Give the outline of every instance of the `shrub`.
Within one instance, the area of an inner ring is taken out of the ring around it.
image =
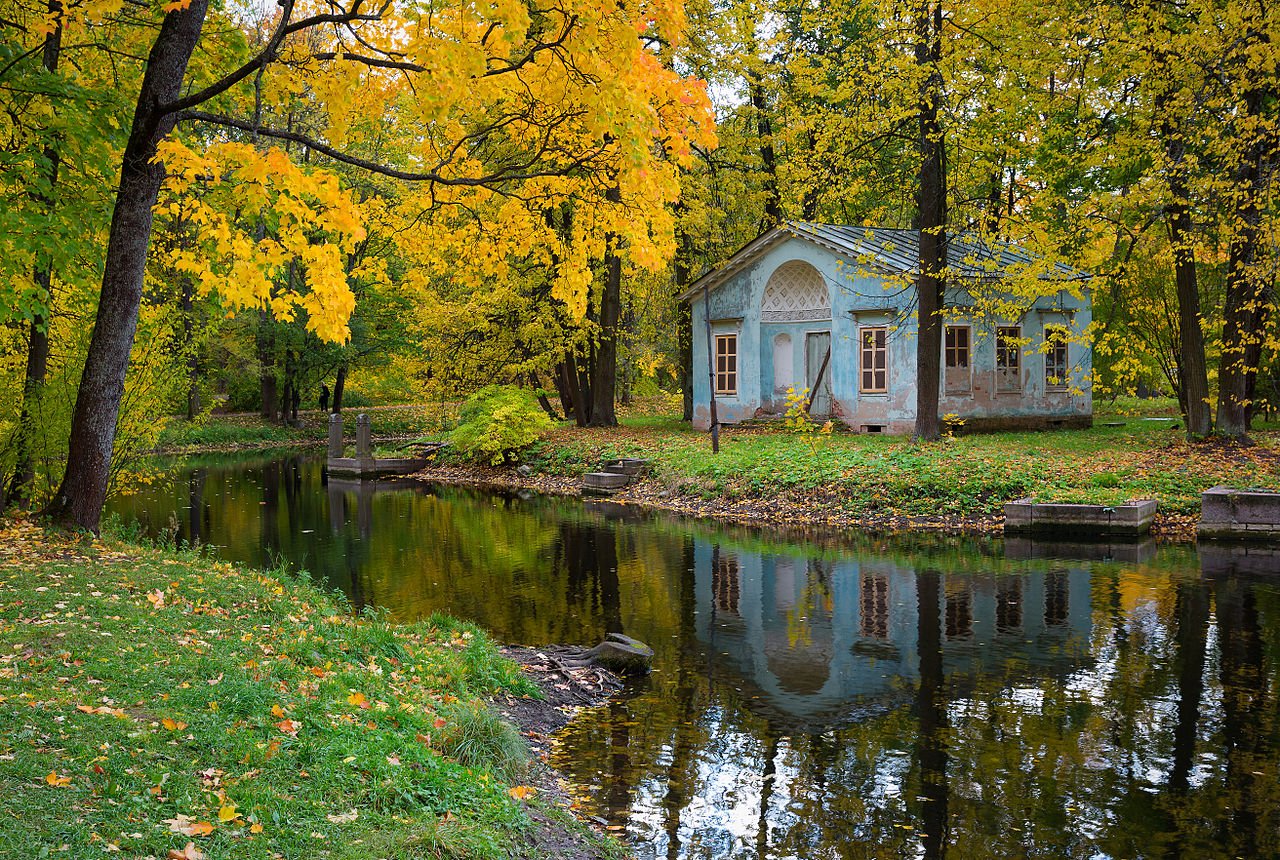
[[[451,444],[464,454],[496,465],[502,463],[514,453],[527,447],[552,425],[531,392],[508,386],[487,386],[469,397],[460,409],[459,423],[450,436]]]

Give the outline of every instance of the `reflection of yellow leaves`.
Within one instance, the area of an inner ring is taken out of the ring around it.
[[[61,787],[70,785],[72,779],[68,776],[60,776],[55,771],[51,771],[45,778],[47,784],[54,787]]]
[[[524,785],[512,787],[507,793],[513,798],[519,800],[524,800],[534,796],[537,792],[535,787]]]

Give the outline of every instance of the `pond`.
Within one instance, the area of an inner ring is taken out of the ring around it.
[[[608,631],[625,632],[655,647],[655,672],[606,706],[584,713],[565,730],[552,763],[581,787],[584,810],[614,825],[640,858],[1000,858],[1280,857],[1280,690],[1280,581],[1266,578],[1269,560],[1183,545],[1068,545],[977,538],[816,536],[799,541],[760,531],[673,518],[615,504],[399,483],[374,485],[325,479],[322,458],[308,455],[201,458],[182,463],[174,480],[112,503],[113,512],[255,566],[289,561],[343,590],[356,607],[379,606],[401,620],[443,611],[478,622],[505,643],[596,643]]]

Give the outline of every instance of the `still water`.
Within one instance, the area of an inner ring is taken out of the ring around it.
[[[211,545],[225,558],[262,566],[286,559],[345,591],[356,607],[378,606],[405,620],[442,610],[477,622],[508,643],[593,643],[612,630],[652,643],[657,653],[654,675],[567,727],[553,763],[586,790],[587,811],[621,827],[641,858],[1251,858],[1280,856],[1280,668],[1280,580],[1266,577],[1270,559],[1168,545],[1080,546],[972,539],[816,537],[800,542],[757,531],[684,521],[616,505],[431,487],[327,481],[318,457],[214,458],[185,461],[174,480],[112,504],[119,515]]]

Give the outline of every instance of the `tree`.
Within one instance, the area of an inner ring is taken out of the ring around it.
[[[137,320],[155,205],[166,170],[162,162],[180,150],[160,147],[181,119],[290,143],[331,161],[424,187],[412,202],[423,212],[449,205],[479,208],[542,196],[565,197],[589,188],[603,165],[616,172],[624,206],[602,207],[588,229],[576,234],[554,289],[572,310],[582,312],[589,258],[613,234],[626,239],[633,257],[655,264],[657,245],[670,241],[669,219],[634,219],[623,208],[639,196],[668,202],[676,192],[673,172],[654,159],[654,144],[674,158],[688,157],[688,136],[709,134],[696,86],[662,70],[633,37],[650,28],[678,34],[679,20],[670,8],[499,4],[487,17],[473,11],[422,18],[415,7],[387,3],[373,10],[359,0],[299,17],[295,0],[286,0],[261,47],[235,69],[194,90],[186,89],[187,66],[204,30],[208,0],[166,5],[147,63],[122,164],[105,261],[98,314],[76,402],[66,472],[48,511],[59,522],[95,529],[105,495],[121,395]],[[337,144],[352,130],[342,104],[372,80],[402,82],[389,100],[398,105],[410,167],[373,162]],[[330,137],[262,124],[262,97],[298,68],[323,69],[315,81],[324,92]],[[318,288],[302,303],[319,333],[343,339],[350,309],[342,286],[328,303]],[[252,116],[247,120],[198,109],[212,101],[232,107],[233,90],[249,80],[254,84]],[[494,263],[511,254],[513,238],[526,256],[531,239],[527,233],[493,242],[485,250]],[[498,207],[499,233],[521,222],[520,207]],[[475,235],[464,229],[447,233],[455,255]],[[309,273],[332,252],[316,248],[305,261]],[[286,315],[295,307],[274,307],[270,296],[256,295],[256,301]]]

